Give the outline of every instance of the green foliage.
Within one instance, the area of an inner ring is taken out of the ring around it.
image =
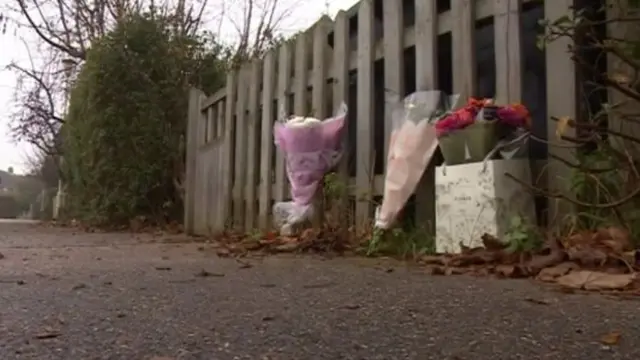
[[[334,172],[326,174],[323,180],[323,189],[325,197],[329,199],[338,199],[348,195],[348,186],[345,182],[341,180],[338,174]]]
[[[365,251],[367,256],[384,255],[397,256],[403,258],[415,258],[422,255],[431,254],[435,253],[435,238],[425,230],[417,227],[398,228],[400,227],[385,231],[378,229],[373,230],[372,238],[369,242]]]
[[[637,185],[640,180],[633,169],[625,168],[624,161],[620,161],[610,150],[607,146],[601,146],[598,150],[588,154],[581,154],[577,157],[581,168],[574,169],[571,178],[571,189],[579,202],[591,205],[589,206],[578,206],[569,223],[571,227],[581,229],[594,229],[611,226],[622,227],[630,231],[632,239],[640,239],[640,198],[636,197],[631,198],[618,206],[613,207],[607,205],[626,197]]]
[[[68,113],[63,131],[65,161],[63,172],[68,185],[68,215],[83,221],[99,225],[126,223],[134,217],[143,216],[157,223],[180,216],[182,209],[181,197],[174,181],[182,175],[184,156],[182,143],[185,134],[188,87],[193,85],[211,93],[223,85],[224,64],[220,59],[220,48],[213,45],[210,37],[188,37],[174,33],[167,20],[153,14],[131,16],[120,23],[109,33],[92,46],[71,95]]]
[[[505,233],[504,240],[507,244],[507,251],[511,253],[524,253],[538,250],[543,246],[544,242],[542,237],[533,225],[529,223],[520,215],[515,215],[510,218],[509,227]]]

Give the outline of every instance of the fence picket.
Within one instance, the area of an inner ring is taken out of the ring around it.
[[[333,105],[332,109],[335,110],[342,102],[349,103],[349,63],[350,59],[348,19],[346,12],[341,11],[336,15],[333,36],[334,41],[333,46]],[[348,141],[349,137],[348,132],[349,128],[347,123],[344,133],[342,149],[344,151],[339,170],[340,181],[344,184],[349,184],[349,162],[350,158]],[[336,216],[341,220],[341,224],[345,227],[349,225],[350,217],[346,216],[348,207],[348,196],[342,196],[340,205],[336,210]]]
[[[213,215],[215,218],[213,228],[217,231],[224,230],[226,219],[226,202],[227,193],[225,189],[225,185],[228,177],[228,169],[225,161],[228,156],[225,151],[226,139],[224,131],[226,130],[225,125],[225,113],[226,101],[220,101],[216,104],[217,112],[216,126],[218,135],[216,141],[222,142],[220,146],[221,150],[218,153],[215,169],[212,176],[216,178],[217,184],[215,191],[218,200],[213,209]]]
[[[451,2],[452,23],[457,25],[452,28],[453,66],[453,92],[461,95],[462,101],[474,95],[476,86],[475,36],[475,0],[457,0]]]
[[[233,184],[233,221],[234,227],[240,228],[245,224],[242,220],[244,215],[245,203],[245,191],[247,184],[247,169],[246,165],[248,140],[247,127],[247,116],[246,112],[248,85],[246,68],[241,68],[238,74],[237,98],[235,114],[236,135],[234,170],[235,174]]]
[[[374,68],[374,9],[372,0],[362,0],[358,10],[358,58],[357,62],[358,66],[357,87],[358,91],[357,108],[358,117],[357,130],[356,199],[356,225],[363,225],[370,221],[372,210],[371,194],[372,190],[372,180],[374,176],[374,110],[373,106]]]
[[[453,92],[460,94],[463,100],[476,94],[475,28],[477,20],[494,17],[496,76],[496,97],[499,102],[520,101],[524,90],[523,64],[520,16],[522,4],[535,0],[451,0],[451,10],[438,13],[436,1],[415,0],[415,24],[406,28],[406,1],[382,1],[383,39],[376,39],[373,0],[362,0],[357,6],[357,35],[350,34],[351,12],[338,12],[333,25],[328,18],[321,18],[312,29],[268,52],[264,58],[228,73],[226,87],[202,102],[194,89],[189,106],[189,123],[186,135],[185,228],[188,233],[203,232],[206,228],[222,230],[231,218],[236,226],[269,228],[272,201],[284,201],[289,196],[284,155],[276,150],[274,162],[273,128],[274,114],[282,108],[289,114],[325,118],[343,101],[349,103],[350,70],[357,70],[357,98],[349,112],[357,113],[355,154],[346,152],[338,173],[348,185],[351,199],[356,198],[356,225],[362,225],[372,219],[372,197],[382,191],[382,177],[374,177],[375,152],[387,152],[391,127],[385,126],[384,148],[374,148],[374,120],[374,91],[380,91],[379,79],[374,79],[374,62],[384,59],[384,86],[388,92],[403,96],[405,92],[405,50],[415,45],[416,90],[441,89],[439,75],[438,52],[439,35],[451,32]],[[575,116],[576,110],[574,66],[566,51],[567,41],[561,39],[546,47],[548,116]],[[433,226],[435,199],[433,172],[434,163],[429,165],[416,191],[416,222]],[[544,6],[546,18],[554,19],[566,14],[573,2],[569,0],[554,0],[537,6]],[[547,169],[547,181],[562,187],[557,181],[566,170],[555,161]],[[348,177],[348,162],[353,158],[356,163],[356,177]],[[553,153],[564,158],[570,156],[567,150],[553,148]],[[345,213],[348,197],[344,197],[340,213]],[[385,106],[385,116],[389,117],[389,106]],[[334,40],[328,42],[332,27]],[[554,126],[547,126],[552,137]],[[345,132],[345,150],[349,138]],[[330,42],[333,50],[328,52]]]
[[[416,90],[434,90],[439,89],[438,68],[438,20],[437,5],[435,1],[427,1],[415,0],[416,12],[416,40],[415,44],[416,58]],[[430,233],[434,233],[435,229],[435,164],[433,160],[427,167],[416,189],[416,224],[423,224]]]
[[[521,9],[521,0],[494,0],[495,59],[496,65],[496,69],[500,69],[496,74],[496,100],[500,103],[518,102],[522,100],[522,65],[523,61],[521,39],[520,13]]]
[[[278,58],[278,85],[277,96],[278,116],[280,116],[280,111],[284,111],[289,116],[292,61],[291,54],[291,43],[285,42],[280,48]],[[285,158],[282,151],[277,151],[276,156],[275,181],[275,189],[274,193],[276,202],[286,200],[288,185],[285,168]]]
[[[307,33],[300,33],[295,40],[295,55],[294,68],[294,90],[293,111],[295,116],[305,116],[309,115],[307,86],[308,86],[308,70],[307,66],[309,59],[309,53],[307,43]]]
[[[260,180],[259,209],[259,227],[262,229],[268,229],[270,220],[270,211],[273,185],[272,178],[274,143],[273,136],[274,91],[276,72],[275,65],[275,52],[272,50],[265,55],[263,66],[262,111],[261,126],[261,139]]]
[[[257,201],[256,196],[256,186],[258,186],[258,178],[259,158],[257,152],[260,145],[258,142],[258,129],[260,124],[259,117],[259,97],[261,78],[261,60],[255,60],[251,62],[249,70],[249,83],[247,126],[247,137],[248,141],[246,169],[247,173],[247,185],[245,191],[245,221],[244,225],[246,230],[250,230],[254,229],[256,225],[255,221]]]
[[[387,94],[385,104],[384,139],[383,158],[386,164],[388,150],[391,131],[391,126],[390,119],[393,106],[392,100],[397,97],[402,98],[405,92],[404,69],[404,38],[403,5],[402,1],[384,1],[383,5],[384,37],[383,35],[384,57],[384,77],[385,91]]]

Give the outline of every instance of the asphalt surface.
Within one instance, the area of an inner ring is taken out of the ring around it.
[[[23,223],[0,222],[0,307],[0,359],[78,360],[109,359],[137,360],[330,359],[379,360],[407,359],[468,360],[499,359],[640,359],[640,301],[616,300],[597,295],[565,294],[528,282],[472,278],[428,276],[416,268],[370,260],[299,257],[254,259],[244,263],[217,257],[209,245],[169,243],[170,238],[116,234],[86,234]],[[601,338],[616,330],[622,335],[617,345],[604,345]]]

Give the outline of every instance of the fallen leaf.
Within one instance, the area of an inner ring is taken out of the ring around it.
[[[243,247],[248,251],[253,251],[258,250],[263,247],[263,244],[260,242],[262,241],[251,240],[253,241],[247,241],[242,243],[242,247]]]
[[[442,275],[443,273],[442,267],[440,266],[433,265],[429,265],[425,267],[424,268],[424,272],[428,275]]]
[[[575,289],[596,290],[620,290],[629,286],[636,278],[635,274],[609,274],[601,272],[582,270],[584,271],[574,271],[560,277],[556,280],[558,284],[565,287]]]
[[[274,231],[270,231],[266,233],[265,233],[263,237],[264,240],[272,240],[270,241],[277,239],[278,235],[278,233]]]
[[[460,267],[446,267],[444,271],[444,275],[450,276],[451,275],[461,275],[466,273],[470,270]]]
[[[540,299],[532,298],[525,298],[524,300],[528,302],[529,302],[540,305],[549,305],[550,303],[549,301]]]
[[[567,249],[566,252],[569,259],[578,263],[586,267],[601,267],[607,262],[608,256],[606,252],[602,249],[586,246],[581,245]]]
[[[424,255],[420,257],[419,262],[426,265],[444,265],[444,260],[442,256],[432,255]]]
[[[600,229],[599,232],[603,235],[604,239],[602,240],[603,244],[610,248],[614,252],[619,254],[632,249],[633,248],[629,231],[623,228],[615,227],[609,227],[604,229]]]
[[[497,265],[494,270],[497,275],[508,278],[512,278],[521,277],[524,275],[520,268],[514,265]]]
[[[275,247],[275,250],[279,252],[292,252],[296,251],[299,247],[301,245],[296,242],[289,242],[282,244]]]
[[[62,335],[63,334],[59,331],[51,329],[45,329],[45,330],[35,335],[35,338],[43,340],[44,339],[51,339],[56,338]]]
[[[602,344],[610,346],[617,345],[619,342],[621,338],[621,332],[619,331],[613,331],[611,332],[606,334],[602,336],[601,335],[600,341]]]
[[[74,286],[73,286],[72,290],[78,290],[83,289],[87,287],[87,285],[83,283],[79,283],[81,284],[78,284]]]
[[[350,310],[355,310],[360,309],[361,306],[357,304],[347,304],[349,305],[345,305],[344,308]]]
[[[501,250],[503,249],[507,246],[497,238],[494,236],[487,233],[484,233],[481,238],[483,243],[483,246],[488,250]]]
[[[231,251],[227,248],[225,247],[221,247],[216,250],[216,254],[220,257],[227,257],[230,255]]]
[[[547,268],[542,269],[538,274],[536,278],[541,281],[549,282],[553,282],[559,277],[565,275],[571,271],[576,269],[579,267],[575,264],[570,262],[565,262],[555,266]]]
[[[200,277],[223,277],[226,275],[223,273],[212,273],[203,269],[196,273],[195,276]]]

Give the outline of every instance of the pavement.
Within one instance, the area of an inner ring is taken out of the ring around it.
[[[423,360],[568,359],[640,359],[640,302],[607,298],[600,295],[564,294],[525,280],[500,280],[459,276],[429,276],[416,267],[380,260],[334,258],[329,260],[308,256],[272,257],[240,261],[218,258],[210,245],[190,242],[184,238],[124,234],[84,233],[32,224],[6,221],[0,223],[0,313],[0,359],[77,360],[218,360],[252,359],[261,360],[379,360],[410,359]]]

